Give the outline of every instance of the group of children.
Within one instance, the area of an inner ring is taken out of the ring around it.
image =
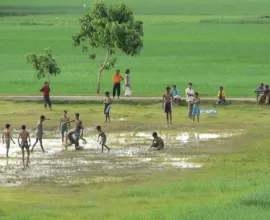
[[[197,117],[197,121],[199,124],[200,110],[200,100],[198,92],[194,92],[191,87],[192,85],[193,84],[189,83],[190,91],[185,93],[187,93],[187,101],[189,105],[190,111],[189,109],[190,113],[189,117],[192,119],[193,124],[195,120],[196,115]],[[167,86],[165,94],[163,94],[163,104],[164,110],[166,114],[167,123],[170,124],[172,123],[172,104],[174,100],[173,94],[171,92],[171,88]]]
[[[83,137],[83,124],[78,113],[75,114],[75,120],[70,120],[67,114],[67,111],[65,110],[62,117],[60,118],[59,127],[59,132],[61,133],[62,143],[67,150],[68,146],[74,145],[76,150],[81,149],[79,142],[80,138],[83,142],[83,144],[86,144],[86,141]],[[32,153],[36,145],[39,141],[42,152],[46,152],[43,146],[43,137],[44,133],[43,128],[43,122],[46,120],[51,120],[43,115],[41,115],[39,120],[37,124],[36,133],[36,139],[33,145],[30,151],[31,143],[30,134],[26,129],[26,125],[22,125],[18,137],[18,144],[21,149],[22,155],[23,166],[29,167],[30,153],[31,150]],[[3,144],[6,144],[6,158],[10,157],[9,156],[10,142],[12,141],[15,145],[15,142],[12,137],[10,124],[6,124],[2,137]],[[110,122],[110,116],[111,100],[109,92],[106,92],[105,95],[104,105],[105,105],[104,111],[105,117],[105,122]],[[96,128],[98,135],[98,139],[102,148],[102,154],[105,146],[109,153],[110,149],[106,144],[107,138],[105,133],[99,125]],[[154,148],[158,151],[164,147],[164,142],[161,137],[159,137],[155,131],[152,135],[154,139],[152,144],[149,149]],[[165,104],[165,110],[167,113],[167,120],[171,122],[172,120],[171,109],[171,105],[166,104],[171,97],[170,88],[167,88],[167,92],[164,96]],[[75,128],[71,129],[70,123],[75,123]],[[27,155],[26,162],[25,160],[25,151]]]

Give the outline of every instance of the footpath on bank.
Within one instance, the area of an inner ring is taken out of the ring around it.
[[[64,95],[66,96],[51,96],[49,97],[53,100],[65,100],[84,101],[82,100],[89,101],[97,101],[102,100],[105,98],[102,96],[68,96]],[[1,95],[0,98],[0,100],[27,100],[31,101],[40,100],[42,99],[42,96],[24,96],[6,95]],[[130,100],[137,101],[143,100],[144,101],[157,101],[162,100],[162,97],[158,97],[154,96],[156,97],[120,97],[120,100],[124,100],[126,101]],[[249,102],[256,102],[256,99],[254,98],[236,97],[238,98],[228,98],[225,100],[230,101]],[[209,101],[213,101],[213,102],[217,101],[217,98],[203,98],[202,96],[201,100]],[[185,96],[180,99],[185,100]]]

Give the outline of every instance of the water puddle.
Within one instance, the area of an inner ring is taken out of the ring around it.
[[[203,164],[191,163],[192,157],[183,157],[183,154],[177,153],[177,149],[185,147],[200,146],[212,139],[227,139],[236,135],[240,135],[243,131],[231,131],[231,133],[199,133],[177,132],[168,133],[158,132],[165,141],[165,148],[160,151],[148,150],[152,140],[151,133],[137,132],[132,132],[108,134],[107,144],[112,148],[111,152],[107,152],[105,148],[102,155],[101,148],[97,141],[97,135],[90,136],[86,137],[88,143],[82,146],[84,149],[76,152],[72,146],[66,151],[61,147],[62,145],[59,135],[50,134],[51,139],[44,139],[44,146],[46,153],[42,153],[38,144],[31,155],[30,162],[30,168],[22,169],[22,165],[20,148],[13,144],[10,149],[10,157],[8,161],[4,158],[6,149],[2,144],[0,148],[0,186],[8,186],[12,187],[27,183],[29,181],[39,181],[52,183],[69,184],[82,184],[111,181],[121,181],[133,178],[139,176],[149,175],[153,172],[156,172],[167,169],[181,169],[200,168]]]

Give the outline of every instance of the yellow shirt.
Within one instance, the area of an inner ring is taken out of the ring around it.
[[[224,91],[223,90],[221,94],[220,90],[218,93],[218,97],[222,96],[223,97],[227,96],[226,95]]]

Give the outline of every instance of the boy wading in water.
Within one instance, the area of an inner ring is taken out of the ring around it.
[[[11,126],[10,124],[6,124],[5,129],[2,135],[3,145],[5,142],[6,146],[6,158],[9,158],[10,140],[11,141],[15,144],[14,140],[12,139],[10,126]]]
[[[163,102],[164,108],[166,115],[167,119],[167,123],[172,123],[172,105],[173,97],[170,91],[170,87],[167,87],[166,90],[165,94],[163,96]]]
[[[47,109],[47,105],[49,106],[50,110],[52,110],[52,106],[50,98],[50,86],[49,88],[50,80],[49,82],[45,82],[43,87],[40,90],[41,93],[42,91],[44,100],[44,105],[45,109]]]
[[[194,106],[193,104],[192,114],[193,124],[194,122],[196,114],[197,116],[197,121],[199,124],[200,109],[200,100],[198,92],[195,92],[193,100]]]
[[[62,138],[62,143],[64,142],[65,136],[68,131],[69,131],[70,125],[69,118],[67,116],[67,112],[65,109],[63,117],[62,116],[60,120],[59,131],[61,132]]]
[[[45,120],[49,120],[51,119],[46,119],[44,115],[42,115],[41,114],[40,119],[37,124],[36,136],[36,140],[31,150],[32,151],[33,151],[35,147],[39,140],[40,144],[40,146],[43,152],[44,153],[45,153],[45,149],[44,151],[42,140],[44,132],[43,131],[43,123]]]
[[[157,132],[153,132],[152,137],[153,135],[153,139],[154,137],[151,147],[150,145],[150,149],[153,148],[157,150],[162,150],[160,149],[164,148],[164,142],[162,138],[160,136],[159,138]]]
[[[97,126],[96,128],[99,134],[98,138],[98,142],[100,137],[101,137],[101,139],[100,143],[102,147],[102,154],[105,146],[106,147],[109,153],[110,149],[106,144],[106,140],[107,138],[105,133],[104,132],[103,130],[102,132],[101,126]]]
[[[28,131],[26,131],[26,126],[24,125],[22,125],[21,129],[22,129],[20,133],[19,132],[18,143],[20,147],[22,152],[22,158],[24,168],[25,166],[25,154],[24,150],[26,150],[27,154],[27,158],[26,167],[29,167],[30,154],[30,150],[29,149],[31,144],[30,135]],[[20,141],[21,138],[21,143]],[[29,143],[28,141],[29,139]]]
[[[108,90],[105,94],[106,97],[105,98],[104,105],[105,103],[104,113],[106,117],[105,120],[105,122],[110,122],[110,112],[111,104],[111,100]]]

